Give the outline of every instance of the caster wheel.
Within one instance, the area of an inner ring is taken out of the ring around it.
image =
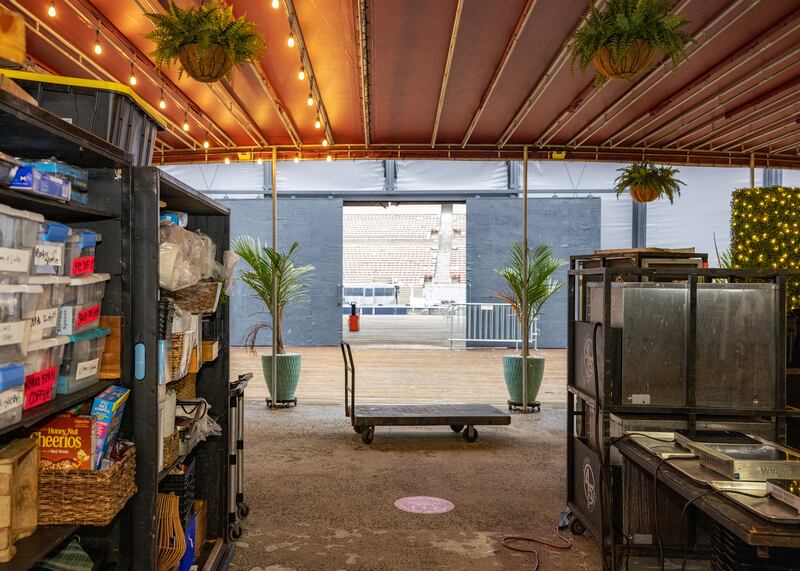
[[[450,425],[451,430],[454,432],[458,433],[462,431],[464,429],[464,425]]]
[[[358,434],[362,434],[364,431],[366,427],[362,426],[354,426],[353,428],[356,433]]]
[[[241,538],[243,534],[243,531],[240,525],[238,523],[231,526],[229,530],[229,535],[232,540],[237,540]]]
[[[371,426],[365,429],[362,433],[362,442],[365,444],[371,444],[373,440],[374,436],[374,432],[375,428]]]
[[[586,528],[580,520],[573,516],[570,520],[568,526],[570,532],[574,535],[582,535],[586,532]]]
[[[478,438],[478,433],[477,429],[473,426],[467,426],[466,430],[463,433],[464,438],[466,441],[471,443],[476,441]]]
[[[249,506],[245,503],[243,502],[239,504],[238,505],[237,513],[239,517],[239,518],[243,519],[247,518],[250,512]]]

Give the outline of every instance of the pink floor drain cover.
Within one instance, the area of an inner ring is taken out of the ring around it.
[[[398,499],[394,505],[399,509],[408,512],[420,514],[437,514],[446,513],[454,509],[454,504],[447,500],[435,497],[421,496],[412,496]]]

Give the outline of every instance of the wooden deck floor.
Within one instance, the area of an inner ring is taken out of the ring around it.
[[[511,351],[486,349],[456,350],[433,348],[422,349],[395,347],[354,347],[353,351],[357,374],[357,400],[361,403],[482,403],[505,405],[508,398],[502,372],[502,356]],[[302,370],[297,395],[299,401],[313,403],[343,404],[343,365],[339,346],[286,349],[302,354]],[[542,350],[534,354],[546,356],[545,376],[538,397],[544,404],[564,406],[566,399],[566,350]],[[249,400],[265,400],[267,389],[262,376],[260,358],[240,348],[231,348],[231,375],[251,371],[255,375],[245,394]],[[258,354],[266,354],[270,349],[263,349]]]

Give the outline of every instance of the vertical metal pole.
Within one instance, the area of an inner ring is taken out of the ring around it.
[[[272,300],[272,321],[273,325],[272,332],[272,365],[271,369],[272,405],[273,410],[277,408],[277,368],[278,364],[277,351],[277,333],[279,322],[277,292],[277,274],[273,269]],[[272,212],[272,248],[277,251],[277,189],[276,180],[277,154],[276,147],[272,146],[271,169]]]
[[[529,344],[529,332],[530,326],[529,322],[528,301],[527,297],[529,276],[528,273],[528,146],[525,144],[523,152],[523,246],[524,250],[523,263],[523,272],[522,313],[523,317],[522,322],[522,378],[523,414],[528,413],[528,366]]]
[[[750,187],[753,188],[755,187],[755,155],[752,151],[750,154]]]

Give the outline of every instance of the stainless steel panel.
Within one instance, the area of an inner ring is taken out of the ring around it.
[[[800,478],[800,455],[789,449],[774,443],[764,441],[758,445],[744,444],[705,444],[695,443],[694,448],[700,461],[703,465],[716,471],[731,480],[746,481],[765,481],[770,478],[783,479],[795,479]]]
[[[715,481],[710,484],[713,489],[723,492],[725,497],[763,518],[776,523],[800,524],[800,514],[794,509],[768,495],[765,482],[749,482]]]

